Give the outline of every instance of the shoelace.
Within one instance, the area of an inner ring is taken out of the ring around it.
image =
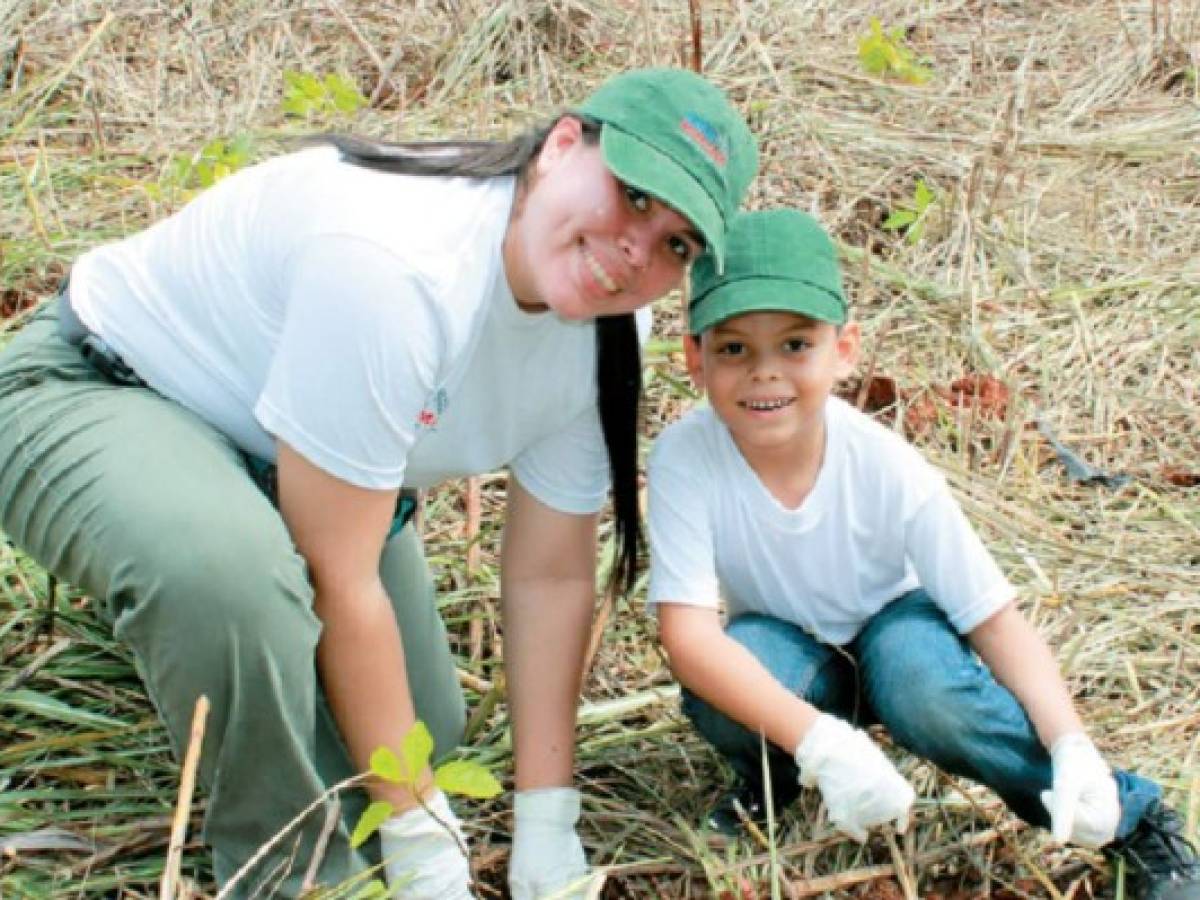
[[[1136,845],[1127,849],[1136,859],[1142,868],[1153,871],[1169,867],[1173,872],[1190,877],[1200,877],[1200,859],[1194,846],[1182,835],[1182,826],[1177,816],[1168,812],[1161,822],[1154,816],[1143,821],[1142,826],[1151,840],[1136,841]]]

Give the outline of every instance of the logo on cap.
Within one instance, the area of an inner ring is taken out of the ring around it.
[[[709,123],[695,113],[687,113],[680,123],[681,130],[697,144],[703,152],[719,166],[724,167],[727,160],[727,142],[724,136],[720,133]]]

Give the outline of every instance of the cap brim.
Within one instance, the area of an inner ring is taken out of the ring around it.
[[[679,212],[698,230],[721,270],[724,262],[726,224],[717,204],[687,169],[649,144],[611,125],[605,125],[601,132],[601,145],[604,161],[612,173],[620,180],[647,193]]]
[[[753,312],[789,312],[838,325],[846,322],[846,311],[841,302],[826,290],[816,285],[798,280],[763,277],[749,277],[744,279],[721,284],[694,303],[689,313],[689,331],[697,335],[735,316]]]

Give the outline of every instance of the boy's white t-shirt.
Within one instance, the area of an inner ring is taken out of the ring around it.
[[[107,341],[152,387],[194,411],[251,454],[274,460],[276,436],[334,476],[366,488],[420,487],[510,464],[522,485],[550,507],[578,514],[600,509],[608,488],[608,462],[596,406],[594,325],[519,310],[507,284],[500,249],[515,191],[514,179],[434,178],[382,173],[342,162],[335,148],[322,147],[275,158],[220,181],[177,213],[133,237],[87,252],[71,270],[71,302],[82,322]]]
[[[959,633],[967,634],[1013,598],[1013,590],[965,518],[941,476],[906,441],[841,400],[831,397],[826,404],[826,456],[812,490],[797,509],[787,509],[771,495],[741,454],[728,430],[708,405],[698,408],[666,429],[656,443],[649,464],[649,535],[653,559],[648,602],[717,607],[723,598],[730,617],[756,612],[792,622],[823,642],[838,645],[848,643],[883,606],[918,586],[926,589]]]

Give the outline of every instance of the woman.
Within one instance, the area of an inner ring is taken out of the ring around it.
[[[382,146],[347,138],[272,160],[229,177],[164,222],[78,259],[62,299],[31,321],[0,358],[0,527],[45,567],[91,594],[135,653],[141,675],[180,752],[198,694],[212,702],[199,771],[210,792],[206,834],[221,883],[325,787],[366,766],[375,747],[396,745],[418,717],[431,728],[440,755],[461,739],[465,709],[416,534],[405,522],[401,490],[510,465],[502,576],[505,655],[516,768],[515,821],[509,880],[515,897],[544,897],[586,873],[572,773],[574,713],[594,596],[595,526],[611,477],[621,556],[616,577],[631,583],[638,537],[635,482],[638,343],[632,314],[678,285],[690,260],[707,246],[720,258],[725,229],[758,165],[748,128],[716,87],[684,70],[650,69],[619,75],[548,127],[512,142]],[[381,829],[381,850],[397,896],[446,900],[470,896],[469,868],[448,828],[457,824],[441,793],[426,787],[423,807],[404,788],[379,783],[368,791],[399,810]],[[247,892],[267,880],[292,894],[316,842],[320,815],[238,885]],[[361,866],[340,829],[324,856],[320,880],[333,883]]]

